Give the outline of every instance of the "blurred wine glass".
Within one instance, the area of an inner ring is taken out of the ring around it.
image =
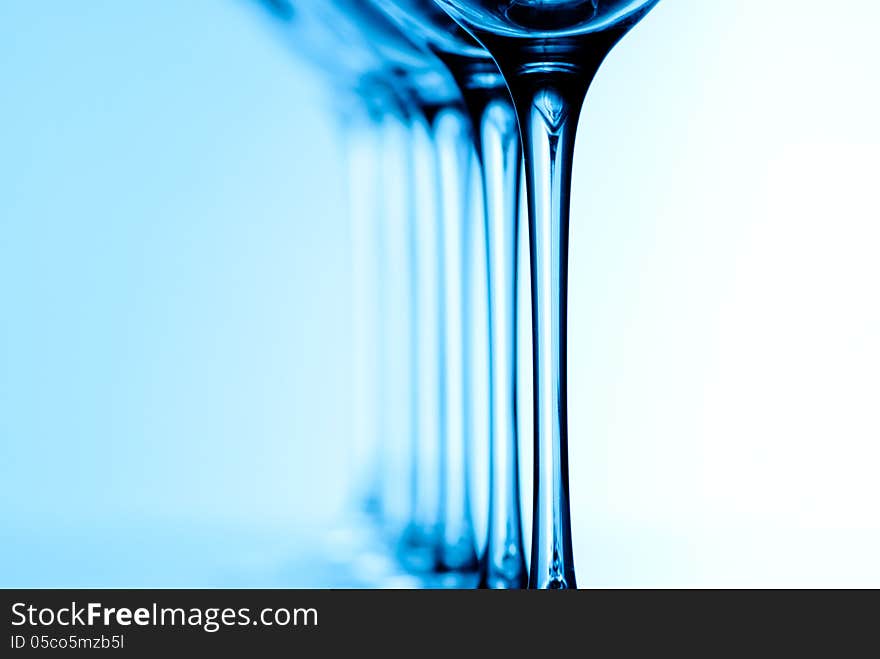
[[[497,66],[483,47],[436,5],[422,0],[373,0],[396,21],[408,36],[431,50],[446,64],[459,86],[471,121],[483,191],[486,265],[488,287],[489,371],[488,383],[489,421],[489,499],[486,540],[480,563],[480,586],[488,588],[522,588],[527,582],[521,523],[516,409],[517,391],[517,261],[521,146],[516,119],[509,93]],[[475,439],[482,435],[481,430],[471,425],[470,430]],[[469,392],[468,399],[479,392]]]
[[[315,3],[291,0],[263,0],[286,43],[323,73],[327,99],[345,146],[351,230],[354,334],[352,446],[349,451],[357,510],[365,512],[386,539],[401,536],[400,556],[413,571],[430,571],[434,565],[434,534],[437,512],[436,457],[424,449],[437,444],[440,400],[437,355],[441,353],[437,300],[441,274],[436,251],[436,220],[433,199],[424,199],[425,184],[416,179],[433,181],[433,155],[422,110],[457,101],[457,92],[440,65],[427,53],[419,53],[377,12],[361,16],[359,9],[344,2]],[[400,459],[406,444],[412,444],[404,470]]]

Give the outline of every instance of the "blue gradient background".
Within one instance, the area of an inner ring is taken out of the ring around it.
[[[2,1],[0,5],[0,586],[333,586],[352,581],[328,556],[325,541],[346,500],[344,439],[349,436],[351,307],[348,234],[336,139],[314,74],[295,60],[244,0]],[[880,164],[878,6],[869,0],[829,3],[809,0],[738,3],[665,0],[611,55],[593,88],[580,130],[571,228],[570,415],[576,562],[583,586],[672,586],[880,585],[880,413],[880,202],[875,188]]]

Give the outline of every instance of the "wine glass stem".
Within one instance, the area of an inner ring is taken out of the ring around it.
[[[534,485],[532,549],[529,588],[576,588],[572,548],[568,481],[566,355],[568,229],[573,152],[577,122],[583,95],[573,94],[563,86],[554,86],[551,79],[527,89],[527,93],[515,95],[523,140],[529,201],[530,256],[532,293],[534,413]]]
[[[484,211],[488,292],[489,372],[489,501],[486,547],[481,561],[480,588],[523,588],[528,584],[521,525],[516,403],[517,399],[517,268],[520,174],[522,152],[516,117],[506,86],[465,97],[469,103],[474,119],[485,206]]]
[[[398,494],[391,486],[390,476],[394,470],[394,455],[400,430],[400,410],[396,399],[402,388],[397,381],[406,375],[399,371],[399,348],[396,344],[402,335],[401,318],[395,311],[406,301],[397,282],[400,273],[406,271],[407,265],[400,262],[398,215],[395,200],[388,195],[380,195],[376,201],[377,227],[377,252],[386,256],[379,259],[377,270],[379,283],[378,307],[379,323],[378,363],[385,366],[379,371],[378,414],[380,453],[377,472],[380,489],[378,508],[380,524],[387,531],[394,520],[394,502]],[[398,132],[405,118],[397,113],[388,113],[383,116],[380,127],[380,155],[377,170],[381,189],[386,190],[391,184],[391,177],[400,169],[395,161],[400,157]]]
[[[439,524],[436,568],[442,572],[468,572],[476,570],[477,562],[469,493],[469,451],[471,383],[468,370],[470,362],[470,287],[471,219],[469,206],[470,165],[472,156],[470,135],[467,117],[462,110],[451,106],[439,110],[432,122],[437,158],[438,202],[440,209],[440,236],[439,249],[443,272],[443,288],[441,298],[441,316],[443,320],[442,391]]]
[[[364,109],[362,116],[355,113],[340,116],[339,132],[343,137],[347,170],[348,210],[350,226],[353,331],[352,342],[352,381],[353,385],[352,448],[353,512],[374,516],[379,514],[378,449],[378,434],[374,416],[377,405],[376,387],[370,376],[376,372],[374,358],[375,348],[379,333],[375,325],[379,321],[375,311],[378,301],[378,278],[376,272],[378,253],[375,236],[378,227],[374,202],[374,191],[377,180],[374,164],[379,154],[378,143],[379,122],[368,116]]]
[[[438,217],[433,191],[434,151],[430,127],[424,113],[414,108],[409,119],[410,145],[407,170],[410,176],[409,234],[411,314],[411,403],[410,509],[400,548],[404,565],[418,573],[433,569],[439,480],[436,467],[438,459],[439,437],[438,425],[440,400],[439,383],[439,277],[440,273],[437,250]]]

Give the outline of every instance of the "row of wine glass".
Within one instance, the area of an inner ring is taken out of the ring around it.
[[[569,200],[576,125],[589,86],[607,53],[659,0],[262,0],[299,56],[318,66],[332,87],[337,112],[348,130],[372,133],[378,146],[390,120],[406,127],[410,146],[405,174],[418,171],[427,151],[436,190],[425,190],[414,175],[383,183],[379,198],[392,186],[405,186],[409,211],[406,225],[407,265],[408,346],[389,345],[389,333],[380,326],[357,352],[378,352],[380,363],[394,352],[407,355],[409,400],[403,402],[386,395],[367,400],[367,391],[390,392],[387,381],[363,382],[359,405],[376,407],[378,422],[358,429],[373,435],[368,443],[380,452],[393,415],[405,415],[411,448],[408,467],[396,476],[377,469],[382,459],[363,459],[363,499],[380,518],[383,508],[379,478],[404,478],[409,495],[408,520],[399,533],[398,557],[411,571],[440,573],[457,577],[450,583],[491,588],[572,588],[576,586],[571,539],[567,463],[566,320]],[[521,168],[524,160],[528,203],[532,320],[534,439],[532,544],[529,558],[524,548],[520,507],[517,420],[517,246]],[[473,322],[468,269],[473,226],[469,189],[472,163],[476,164],[482,188],[488,303],[488,392],[473,392],[470,328]],[[476,395],[488,398],[488,534],[480,557],[471,516],[468,472],[471,449],[471,402]],[[353,230],[357,305],[377,307],[379,323],[388,316],[388,267],[373,298],[364,275],[370,245],[387,245],[393,231],[378,202],[372,216],[359,211]],[[348,186],[354,190],[366,168],[354,166]]]

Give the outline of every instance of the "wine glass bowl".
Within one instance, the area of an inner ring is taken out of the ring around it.
[[[490,57],[482,47],[467,31],[450,18],[446,12],[431,1],[419,0],[373,0],[373,2],[389,15],[396,22],[415,40],[424,41],[427,47],[436,52],[454,54],[481,59]]]
[[[328,2],[310,3],[314,7],[313,11],[325,13],[324,22],[335,32],[337,40],[345,44],[358,43],[371,52],[363,57],[378,58],[386,75],[397,82],[398,90],[413,97],[414,103],[422,105],[440,105],[456,102],[459,96],[458,91],[438,60],[429,52],[414,46],[402,31],[378,9],[364,0],[332,0]]]
[[[493,33],[502,36],[532,39],[570,37],[602,31],[616,25],[635,21],[655,4],[658,0],[436,0],[459,21],[481,32]]]

